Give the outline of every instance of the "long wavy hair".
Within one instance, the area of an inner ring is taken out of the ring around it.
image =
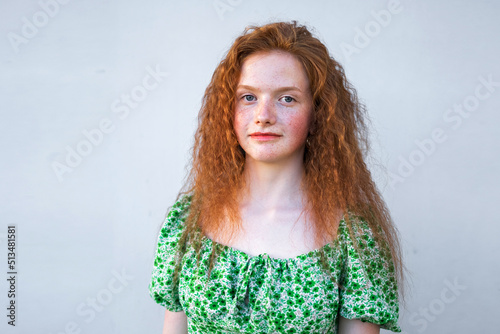
[[[203,97],[193,149],[190,172],[179,197],[187,194],[192,196],[189,213],[186,219],[186,226],[180,240],[178,263],[187,246],[193,245],[199,257],[204,235],[216,235],[221,240],[229,240],[240,227],[241,218],[238,207],[238,195],[244,186],[243,172],[245,161],[245,153],[238,143],[233,126],[235,110],[235,91],[239,81],[242,65],[249,56],[258,52],[283,51],[295,56],[303,66],[308,77],[313,100],[313,119],[304,155],[305,173],[303,187],[307,202],[308,214],[314,224],[317,244],[323,243],[325,234],[332,242],[336,237],[339,221],[338,212],[344,212],[344,218],[348,221],[348,212],[364,218],[374,232],[374,237],[388,245],[384,249],[393,261],[398,283],[403,281],[403,269],[398,234],[385,204],[364,161],[369,148],[365,106],[358,100],[356,91],[346,78],[343,67],[330,56],[326,46],[305,27],[293,21],[273,23],[261,26],[250,26],[238,37],[216,69]],[[210,270],[221,249],[214,247],[210,261]],[[348,223],[351,236],[355,232]]]

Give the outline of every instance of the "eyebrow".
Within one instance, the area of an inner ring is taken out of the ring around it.
[[[276,90],[276,92],[293,91],[303,92],[297,87],[292,86],[288,86],[286,87],[281,87]],[[237,90],[240,89],[245,89],[257,91],[261,91],[259,88],[247,85],[239,85],[237,86]]]

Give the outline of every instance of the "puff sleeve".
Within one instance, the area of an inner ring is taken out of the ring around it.
[[[339,314],[343,317],[349,319],[355,319],[380,325],[381,328],[396,332],[401,332],[398,322],[399,311],[398,296],[398,289],[395,276],[394,265],[386,247],[375,239],[369,226],[361,217],[354,217],[350,219],[358,245],[358,250],[355,249],[353,241],[346,224],[339,226],[340,237],[343,251],[343,260],[340,282],[343,287],[339,290],[340,298]]]
[[[175,256],[178,248],[178,244],[182,231],[183,224],[185,217],[185,201],[179,200],[172,207],[169,212],[159,233],[156,253],[153,266],[151,281],[149,287],[149,294],[157,303],[163,306],[168,310],[174,312],[180,312],[182,308],[179,298],[178,283],[174,285],[173,281],[175,268]]]

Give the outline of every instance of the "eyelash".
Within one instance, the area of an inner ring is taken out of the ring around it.
[[[247,95],[243,95],[242,98],[243,99],[247,102],[253,102],[254,100],[251,101],[247,100],[247,97],[250,97],[255,98],[255,96],[250,94],[245,94]],[[289,98],[293,100],[289,102],[285,102],[288,103],[296,102],[296,99],[290,96],[284,96],[279,100],[287,98]]]

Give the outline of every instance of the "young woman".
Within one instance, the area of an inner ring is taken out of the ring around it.
[[[250,27],[237,39],[217,68],[205,93],[193,150],[192,168],[186,187],[169,213],[160,232],[150,289],[151,296],[166,309],[163,333],[377,333],[383,328],[398,332],[398,287],[402,281],[402,266],[397,234],[385,205],[372,180],[364,161],[367,145],[367,131],[364,120],[364,106],[358,102],[355,91],[346,80],[343,69],[329,54],[325,46],[304,27],[295,23],[278,22],[258,27]]]

